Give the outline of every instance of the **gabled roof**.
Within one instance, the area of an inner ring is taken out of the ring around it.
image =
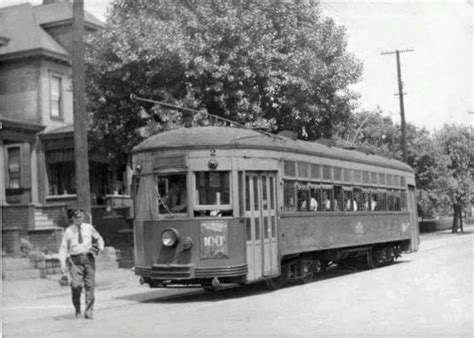
[[[67,62],[70,62],[71,57],[68,51],[57,42],[45,29],[56,26],[72,24],[73,12],[72,3],[65,2],[34,6],[29,3],[25,3],[8,7],[0,8],[0,34],[10,40],[7,45],[0,48],[0,60],[4,60],[15,59],[22,56],[39,55],[43,55]],[[94,30],[105,27],[102,22],[89,13],[85,12],[84,17],[85,26]]]
[[[34,13],[38,24],[42,26],[47,27],[53,25],[58,25],[64,23],[72,22],[73,14],[73,4],[69,2],[62,2],[58,3],[54,3],[43,5],[39,5],[34,7]],[[84,23],[86,27],[89,26],[96,29],[100,28],[104,28],[104,24],[99,20],[88,12],[84,12]]]
[[[38,24],[35,18],[32,5],[28,3],[2,8],[0,8],[0,29],[1,35],[9,38],[9,43],[0,49],[0,60],[3,60],[16,57],[20,54],[43,54],[62,59],[66,61],[70,59],[69,53],[44,30]]]

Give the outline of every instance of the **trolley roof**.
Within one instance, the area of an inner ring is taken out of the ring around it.
[[[368,154],[358,151],[329,146],[316,142],[311,142],[299,140],[294,140],[277,135],[265,134],[253,130],[240,128],[226,127],[214,127],[204,127],[184,128],[168,131],[152,136],[133,148],[132,154],[157,150],[168,150],[184,148],[188,149],[217,148],[244,149],[257,149],[278,151],[311,155],[352,162],[369,164],[379,166],[413,172],[412,168],[408,165],[400,161],[375,155]]]

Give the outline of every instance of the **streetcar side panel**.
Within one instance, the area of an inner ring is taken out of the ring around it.
[[[411,230],[409,213],[385,214],[346,215],[336,213],[313,216],[285,216],[280,218],[280,246],[282,256],[303,252],[317,251],[331,249],[358,246],[372,245],[377,243],[394,242],[409,242]]]

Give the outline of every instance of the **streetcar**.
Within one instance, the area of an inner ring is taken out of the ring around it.
[[[269,289],[277,289],[290,280],[308,282],[330,265],[354,259],[362,260],[369,269],[392,262],[403,252],[417,251],[419,242],[414,173],[410,166],[397,160],[371,154],[249,129],[220,126],[208,126],[171,130],[148,138],[132,150],[134,214],[134,270],[141,282],[153,287],[199,287],[210,290],[229,285],[239,285],[265,281]]]

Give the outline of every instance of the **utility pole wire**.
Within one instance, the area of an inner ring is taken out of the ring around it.
[[[413,49],[405,49],[403,50],[399,50],[382,52],[381,55],[396,54],[398,85],[399,93],[398,93],[400,104],[401,126],[401,131],[402,137],[401,144],[402,150],[403,162],[407,163],[407,156],[406,133],[405,113],[404,108],[404,95],[407,95],[403,91],[403,84],[401,74],[400,53],[409,52],[413,52]]]
[[[206,112],[184,107],[171,104],[160,101],[149,99],[139,97],[132,93],[129,98],[133,101],[140,101],[154,104],[159,105],[173,109],[186,111],[197,114],[202,114],[213,118],[230,124],[231,126],[234,125],[240,128],[247,129],[253,129],[232,120],[225,118]],[[273,134],[259,130],[255,130],[259,133],[273,138],[277,138],[282,139],[277,135]]]

